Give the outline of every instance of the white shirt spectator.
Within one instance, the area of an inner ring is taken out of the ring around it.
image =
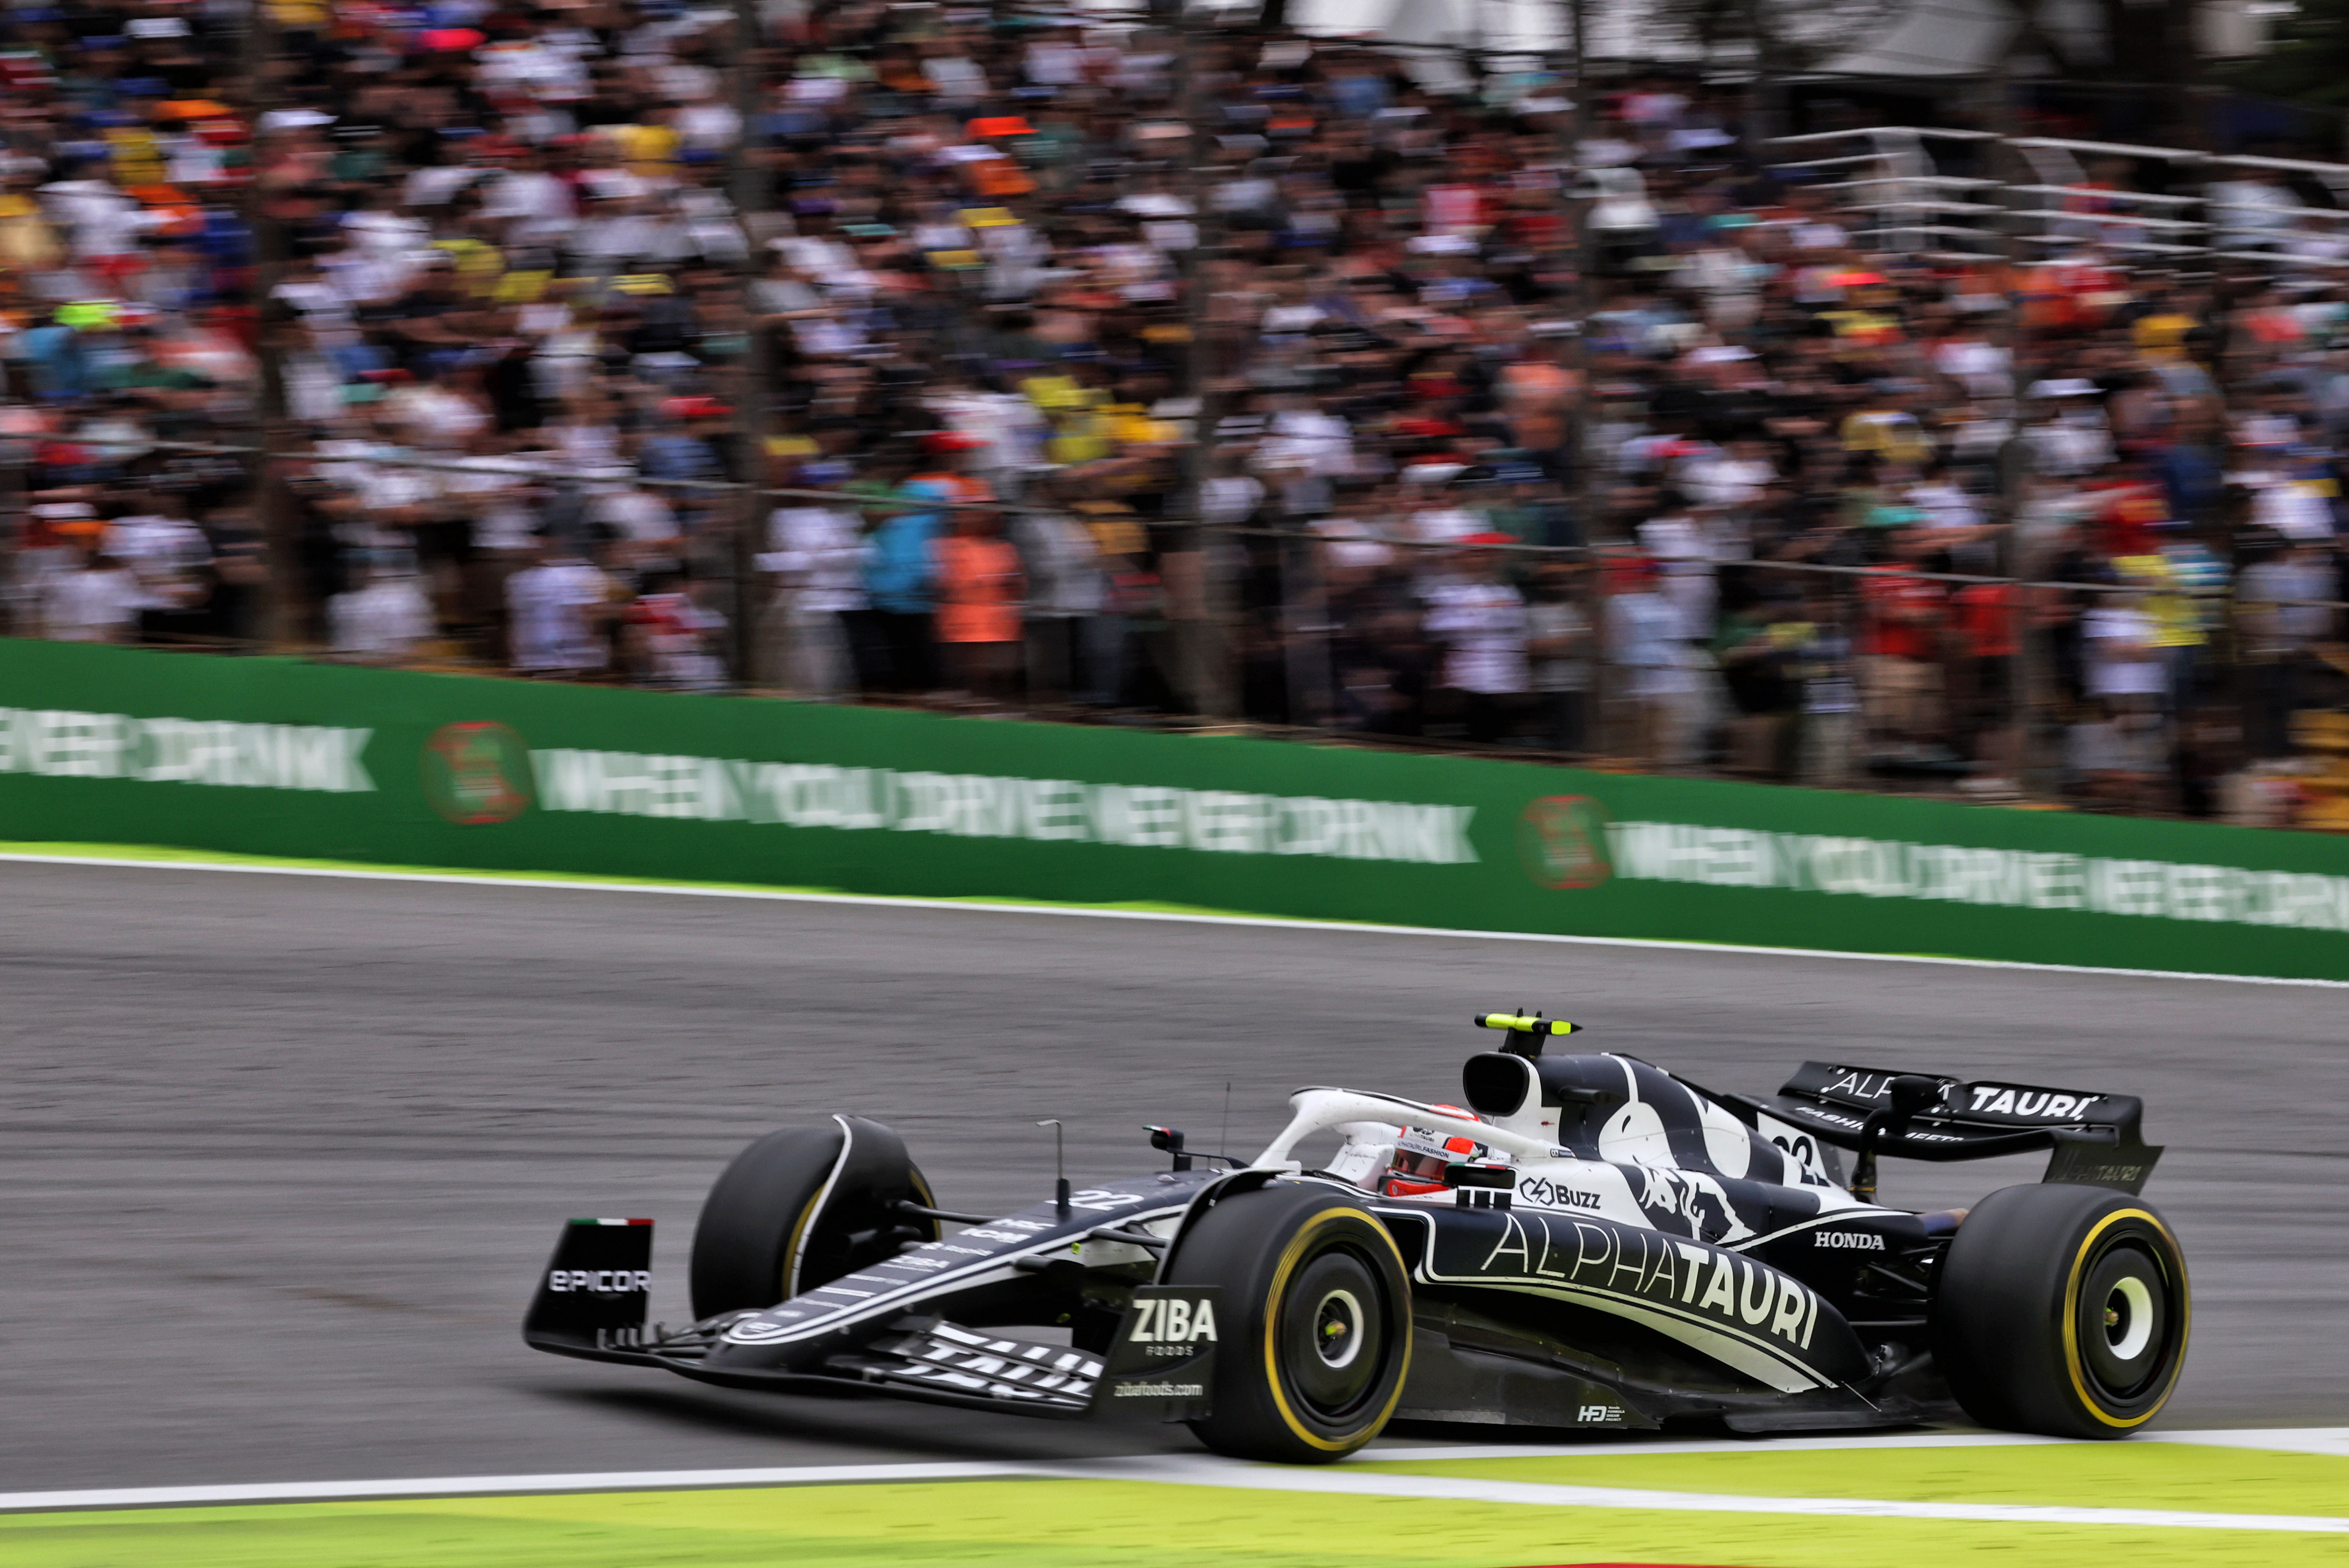
[[[1023,514],[1013,523],[1012,538],[1019,552],[1028,585],[1028,615],[1032,618],[1061,620],[1101,614],[1107,601],[1108,582],[1092,534],[1072,519],[1059,513]]]
[[[118,641],[138,618],[140,591],[136,579],[124,568],[90,564],[57,572],[47,579],[42,591],[43,623],[50,639],[82,642]]]
[[[672,505],[665,497],[649,491],[629,487],[616,487],[590,500],[588,513],[593,521],[605,524],[633,543],[647,544],[678,537],[681,532]]]
[[[1934,350],[1933,362],[1936,370],[1961,382],[1977,398],[2005,397],[2012,389],[2011,358],[2006,350],[1977,337],[1947,339]]]
[[[777,507],[770,516],[771,550],[759,558],[760,568],[778,574],[793,595],[792,607],[801,614],[838,614],[864,609],[869,602],[862,582],[867,547],[854,515],[840,509],[812,505]]]
[[[126,566],[132,575],[134,607],[140,611],[184,608],[195,593],[194,575],[212,561],[210,543],[203,532],[192,521],[159,514],[123,517],[109,524],[104,536],[105,552]]]
[[[362,587],[334,596],[328,602],[329,628],[335,652],[366,659],[395,661],[408,658],[417,644],[432,634],[434,624],[431,608],[416,578],[406,576],[389,576],[372,579]]]
[[[984,70],[968,59],[958,56],[932,58],[924,63],[924,73],[936,88],[941,102],[959,106],[975,103],[986,96],[989,88]]]
[[[2222,243],[2229,249],[2263,248],[2282,241],[2297,224],[2302,203],[2291,189],[2255,179],[2212,182],[2203,192],[2213,223],[2221,228]]]
[[[1764,458],[1742,459],[1722,453],[1696,459],[1684,465],[1680,477],[1692,497],[1702,505],[1720,507],[1746,505],[1758,499],[1766,484],[1775,477],[1775,467]]]
[[[1029,45],[1026,53],[1026,72],[1030,81],[1040,86],[1064,87],[1076,85],[1082,80],[1085,63],[1084,51],[1077,45],[1062,39],[1048,39]]]
[[[1959,485],[1947,482],[1920,483],[1910,488],[1908,498],[1911,505],[1922,512],[1927,526],[1950,530],[1970,529],[1980,525],[1983,519],[1970,495]]]
[[[1608,599],[1609,661],[1625,672],[1624,695],[1644,699],[1683,694],[1696,690],[1693,661],[1687,642],[1686,626],[1675,606],[1660,592],[1645,589],[1618,594]]]
[[[595,636],[592,612],[605,600],[606,581],[595,568],[577,561],[551,561],[524,568],[508,579],[506,589],[510,616],[512,668],[527,671],[573,671],[601,669],[606,661],[605,647]]]
[[[2268,484],[2258,491],[2253,510],[2254,521],[2292,540],[2321,544],[2331,543],[2335,531],[2329,500],[2314,486],[2294,482]]]
[[[2131,697],[2157,695],[2164,690],[2164,671],[2150,648],[2156,628],[2152,618],[2141,611],[2123,606],[2108,605],[2089,610],[2081,621],[2086,690],[2091,696]]]
[[[1429,590],[1424,628],[1430,637],[1446,645],[1442,684],[1454,690],[1483,694],[1504,694],[1527,691],[1530,675],[1526,652],[1527,626],[1525,602],[1514,587],[1486,580],[1442,582]]]
[[[1640,524],[1637,531],[1641,548],[1657,560],[1662,574],[1661,591],[1678,611],[1687,637],[1709,636],[1718,598],[1714,562],[1733,556],[1713,531],[1690,515],[1656,517]]]
[[[2109,430],[2099,413],[2068,413],[2027,428],[2024,433],[2039,472],[2059,475],[2076,475],[2093,472],[2111,463],[2115,455]]]

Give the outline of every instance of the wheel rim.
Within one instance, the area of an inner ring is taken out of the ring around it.
[[[2078,1335],[2087,1370],[2100,1392],[2115,1401],[2125,1401],[2147,1389],[2167,1364],[2171,1311],[2169,1282],[2158,1261],[2140,1245],[2125,1242],[2108,1248],[2092,1263],[2081,1292]]]
[[[1342,1422],[1375,1392],[1386,1357],[1387,1334],[1378,1278],[1367,1262],[1350,1248],[1333,1248],[1309,1260],[1299,1272],[1281,1303],[1279,1334],[1283,1378],[1299,1404],[1324,1423]]]
[[[1333,1288],[1323,1296],[1316,1310],[1314,1346],[1321,1363],[1334,1370],[1350,1366],[1360,1355],[1364,1343],[1364,1315],[1359,1299],[1350,1291]]]

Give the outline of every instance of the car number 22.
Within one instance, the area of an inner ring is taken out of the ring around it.
[[[1143,1194],[1114,1191],[1103,1189],[1089,1189],[1074,1192],[1070,1199],[1071,1206],[1095,1211],[1105,1211],[1143,1203],[1145,1199]]]

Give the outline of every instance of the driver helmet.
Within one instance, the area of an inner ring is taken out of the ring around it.
[[[1391,1196],[1402,1196],[1445,1190],[1447,1164],[1485,1160],[1490,1153],[1486,1145],[1465,1137],[1433,1132],[1415,1127],[1405,1127],[1399,1136],[1384,1191]],[[1480,1119],[1474,1112],[1453,1106],[1436,1106],[1432,1108],[1469,1120]]]

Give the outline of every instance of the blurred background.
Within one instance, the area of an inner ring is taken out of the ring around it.
[[[2282,826],[2349,827],[2342,472],[2349,420],[2349,57],[2323,3],[1596,0],[1297,0],[1198,7],[628,3],[81,0],[0,10],[0,611],[9,635],[1190,729]]]

